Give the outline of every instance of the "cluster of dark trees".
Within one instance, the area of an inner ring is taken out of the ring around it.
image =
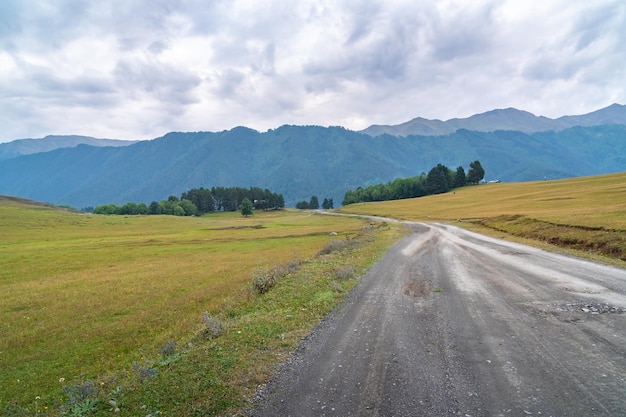
[[[316,210],[320,208],[318,196],[312,196],[308,202],[303,200],[296,203],[296,209],[311,209]],[[328,210],[334,208],[334,203],[332,198],[324,198],[322,205],[322,209]]]
[[[201,187],[184,192],[180,198],[173,196],[159,202],[154,201],[149,205],[130,202],[120,206],[113,204],[97,206],[93,212],[99,214],[137,215],[158,214],[185,216],[199,215],[216,211],[236,211],[240,209],[244,200],[248,209],[248,202],[252,203],[252,209],[269,210],[283,209],[285,205],[283,194],[276,194],[267,189],[262,189],[258,187],[243,188],[239,187],[214,187],[210,189]]]
[[[364,188],[359,187],[355,190],[346,191],[342,205],[346,205],[361,202],[394,200],[419,197],[428,195],[445,193],[455,188],[462,187],[469,184],[478,184],[484,177],[485,172],[479,161],[470,162],[470,167],[466,175],[464,168],[460,166],[455,170],[449,168],[444,165],[439,164],[431,169],[428,174],[423,173],[418,176],[406,178],[399,178],[385,184],[372,185]]]
[[[214,211],[238,211],[242,202],[246,198],[253,203],[253,208],[263,210],[275,210],[285,208],[285,203],[283,195],[274,193],[268,189],[262,189],[258,187],[243,188],[237,187],[214,187],[210,189],[200,188],[192,189],[182,194],[181,199],[187,199],[196,205],[200,213],[206,213]]]

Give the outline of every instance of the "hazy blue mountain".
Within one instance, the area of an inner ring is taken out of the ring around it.
[[[612,105],[585,115],[575,116],[565,116],[555,119],[534,115],[528,112],[511,108],[494,110],[464,118],[456,118],[445,121],[419,118],[397,125],[373,125],[360,132],[373,136],[388,134],[398,136],[421,135],[446,135],[454,132],[459,129],[464,129],[485,132],[500,130],[510,130],[528,133],[548,131],[559,131],[576,126],[596,126],[610,124],[626,124],[626,106],[617,104]]]
[[[529,133],[514,131],[477,132],[464,129],[442,136],[399,136],[383,135],[375,137],[337,127],[326,128],[315,126],[285,126],[263,133],[241,127],[221,132],[170,133],[160,138],[140,142],[124,147],[98,147],[82,145],[0,161],[0,194],[17,196],[47,202],[82,207],[110,203],[123,204],[129,201],[150,203],[198,187],[227,186],[259,186],[284,195],[287,207],[316,195],[320,198],[333,198],[337,206],[341,202],[346,190],[420,174],[441,163],[453,169],[462,165],[467,171],[470,161],[480,160],[486,172],[485,180],[520,181],[552,179],[623,171],[626,167],[626,125],[605,125],[594,127],[576,127],[560,131]]]
[[[55,149],[62,148],[74,147],[80,144],[84,144],[101,147],[108,146],[127,146],[137,141],[130,141],[110,139],[97,139],[92,137],[72,135],[60,136],[49,135],[43,138],[33,139],[20,139],[5,143],[0,143],[0,160],[3,160],[19,156],[32,154],[42,152],[47,152]]]
[[[626,124],[626,105],[613,104],[607,107],[584,115],[576,116],[563,116],[555,120],[563,126],[567,127],[580,126],[594,126],[610,124]]]

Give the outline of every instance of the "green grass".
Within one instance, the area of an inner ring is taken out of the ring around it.
[[[298,211],[262,213],[246,218],[232,212],[193,218],[162,216],[129,217],[84,215],[8,198],[0,198],[0,414],[19,416],[40,415],[153,415],[188,416],[236,415],[249,404],[259,386],[267,381],[276,365],[284,360],[316,323],[336,305],[369,266],[402,232],[386,224],[365,228],[368,223],[355,218],[320,216]],[[568,180],[510,184],[488,184],[460,189],[453,193],[409,200],[351,205],[340,211],[379,215],[409,220],[449,222],[508,238],[529,239],[539,245],[557,245],[620,260],[626,248],[626,173]],[[258,295],[251,287],[254,274],[278,265],[293,265],[266,294]],[[206,331],[202,313],[206,312],[222,326],[218,338]]]
[[[508,238],[516,237],[529,240],[540,246],[550,245],[573,250],[592,256],[598,256],[620,262],[626,261],[626,173],[550,181],[515,183],[486,184],[465,187],[449,193],[413,199],[374,203],[356,204],[344,207],[340,211],[348,213],[369,214],[418,221],[436,221],[452,223]]]
[[[364,221],[292,211],[257,213],[247,219],[234,212],[194,218],[163,216],[130,217],[85,215],[4,198],[0,200],[0,334],[0,412],[9,415],[57,415],[79,391],[91,393],[78,403],[85,407],[81,415],[111,415],[112,403],[123,404],[116,415],[134,416],[162,411],[165,415],[214,415],[243,407],[256,388],[321,317],[328,313],[357,280],[337,278],[336,272],[349,265],[357,277],[400,233],[388,226],[365,232]],[[296,259],[300,269],[284,276],[267,294],[259,295],[250,289],[255,270],[291,263]],[[224,322],[225,334],[213,339],[202,337],[204,311]],[[348,239],[359,243],[328,255],[316,256],[330,241]],[[165,357],[161,350],[175,343],[174,353]]]

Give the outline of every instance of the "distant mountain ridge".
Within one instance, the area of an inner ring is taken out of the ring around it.
[[[20,156],[51,151],[60,148],[70,148],[82,144],[101,147],[104,146],[129,146],[137,141],[131,141],[111,139],[99,139],[87,136],[71,135],[49,135],[43,138],[33,139],[20,139],[5,143],[0,143],[0,161]]]
[[[109,203],[144,202],[159,201],[193,188],[218,186],[261,187],[283,194],[287,207],[293,207],[297,201],[308,200],[313,195],[323,198],[332,198],[338,206],[347,190],[420,174],[441,163],[453,169],[462,165],[467,171],[470,161],[479,160],[486,171],[486,180],[523,181],[563,178],[625,171],[626,165],[626,125],[609,124],[595,127],[575,127],[564,130],[532,133],[504,130],[481,132],[460,129],[451,134],[436,136],[371,136],[339,127],[299,126],[283,126],[263,133],[243,127],[221,132],[174,132],[153,140],[141,141],[125,147],[96,147],[82,144],[75,147],[21,156],[0,161],[0,194],[16,196],[56,204],[69,204],[79,208]]]
[[[535,115],[529,112],[510,108],[493,110],[466,118],[456,118],[445,121],[436,119],[432,120],[419,117],[398,125],[373,125],[359,132],[372,136],[387,134],[395,136],[403,136],[418,135],[433,136],[446,135],[454,132],[459,129],[465,129],[474,131],[487,132],[499,130],[519,131],[527,133],[554,131],[559,131],[576,126],[595,126],[613,124],[626,124],[626,105],[613,104],[607,107],[587,114],[575,116],[564,116],[554,119]]]

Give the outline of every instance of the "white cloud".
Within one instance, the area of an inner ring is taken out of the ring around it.
[[[172,130],[224,130],[241,124],[261,130],[287,124],[343,125],[358,130],[374,123],[400,123],[418,116],[444,119],[467,116],[495,108],[515,107],[551,117],[588,112],[615,102],[625,103],[626,7],[621,0],[499,1],[492,0],[364,1],[245,1],[172,0],[87,2],[79,0],[3,0],[0,9],[0,141],[51,134],[74,134],[131,139],[156,137]]]

